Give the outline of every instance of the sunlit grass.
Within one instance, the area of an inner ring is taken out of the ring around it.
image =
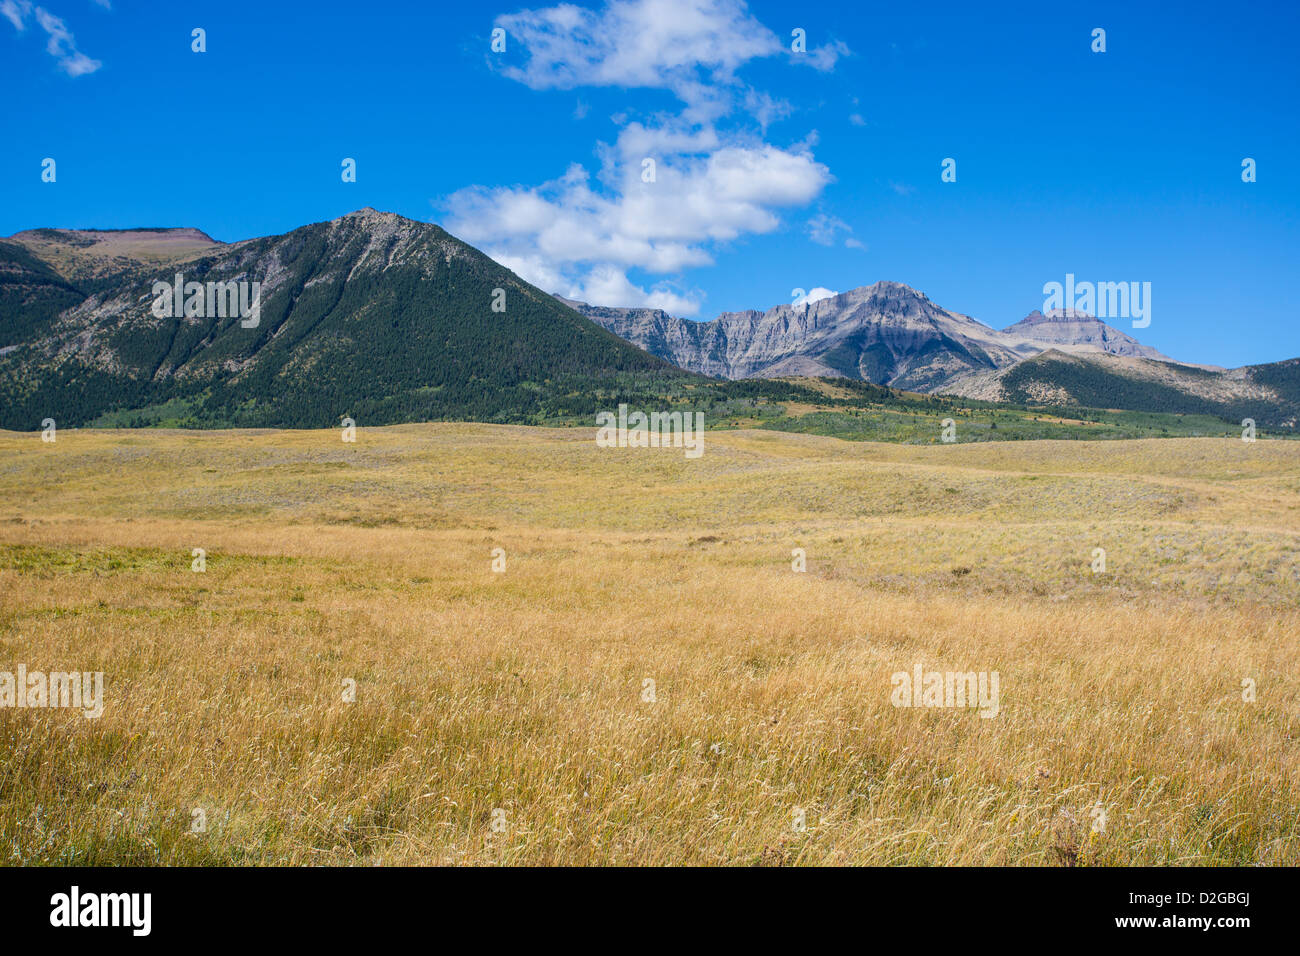
[[[0,669],[104,671],[106,712],[98,721],[60,710],[0,710],[0,863],[414,863],[1293,864],[1300,860],[1300,445],[1190,438],[1117,443],[1035,442],[908,448],[771,432],[707,433],[703,459],[671,450],[597,449],[590,431],[423,424],[361,431],[354,446],[334,432],[61,432],[52,446],[35,434],[0,433]],[[1000,672],[1000,714],[890,706],[891,674],[920,662],[928,669]],[[206,549],[207,572],[191,572],[192,548]],[[793,548],[807,551],[807,573],[791,570]],[[1107,553],[1105,574],[1089,570],[1095,547]],[[495,547],[506,551],[506,572],[491,571]],[[206,815],[205,833],[190,833],[196,808]],[[343,681],[356,681],[356,702],[343,702]]]

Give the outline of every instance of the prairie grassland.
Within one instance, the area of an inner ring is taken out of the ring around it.
[[[335,432],[60,432],[54,445],[33,434],[0,433],[0,669],[104,671],[105,713],[95,721],[67,709],[0,709],[0,862],[11,864],[1297,864],[1300,855],[1300,445],[1211,439],[898,446],[762,431],[708,432],[704,457],[688,461],[680,450],[597,448],[592,430],[441,424],[362,430],[350,445]],[[892,673],[924,669],[1000,673],[1000,712],[892,706]],[[191,571],[192,548],[206,549],[206,572]],[[1106,572],[1092,573],[1093,548],[1106,549]],[[492,571],[492,549],[505,549],[506,571]],[[795,548],[806,551],[806,573],[791,569]]]

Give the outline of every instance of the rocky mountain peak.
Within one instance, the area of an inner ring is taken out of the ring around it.
[[[1004,329],[1001,333],[1013,341],[1037,349],[1053,348],[1069,352],[1097,352],[1165,361],[1172,361],[1156,350],[1142,344],[1132,337],[1088,313],[1070,309],[1054,309],[1045,314],[1035,310],[1018,322]]]
[[[332,222],[351,222],[358,225],[364,225],[374,223],[397,224],[427,225],[417,220],[413,220],[395,213],[377,210],[372,207],[366,206],[337,218]]]
[[[1045,314],[1038,310],[1034,310],[1016,325],[1029,325],[1052,322],[1100,322],[1096,317],[1086,312],[1072,309],[1052,309]]]

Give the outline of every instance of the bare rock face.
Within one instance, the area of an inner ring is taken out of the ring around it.
[[[693,372],[728,378],[812,375],[853,378],[915,390],[930,390],[957,373],[1000,368],[1022,357],[1005,343],[998,332],[969,317],[939,307],[921,293],[901,283],[883,281],[802,305],[781,304],[762,312],[754,310],[724,313],[712,321],[701,323],[675,318],[660,310],[603,308],[565,300],[581,313],[646,350]]]
[[[1035,312],[1002,332],[967,316],[942,308],[917,291],[901,283],[883,281],[803,305],[779,305],[765,311],[726,312],[709,322],[687,321],[654,309],[600,307],[568,300],[564,302],[607,329],[658,356],[694,372],[729,379],[802,375],[853,378],[915,391],[931,392],[976,380],[1051,349],[1073,355],[1118,355],[1168,362],[1174,361],[1092,316],[1072,311]]]
[[[1146,358],[1158,361],[1173,361],[1156,350],[1142,344],[1130,336],[1085,313],[1072,310],[1051,310],[1045,315],[1035,309],[1024,319],[1003,330],[1003,334],[1030,348],[1053,348],[1067,353],[1098,352],[1114,355]]]

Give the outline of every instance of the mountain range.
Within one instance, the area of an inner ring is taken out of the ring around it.
[[[1300,415],[1300,359],[1230,370],[1178,363],[1091,316],[1073,312],[1035,313],[999,332],[898,282],[877,282],[804,305],[726,313],[706,323],[672,317],[661,310],[592,305],[551,296],[433,224],[367,209],[283,234],[222,244],[196,228],[33,229],[0,240],[0,428],[36,429],[47,416],[62,425],[177,422],[193,426],[327,427],[346,417],[374,424],[445,419],[527,423],[579,418],[622,401],[647,403],[691,391],[754,402],[755,387],[732,381],[776,378],[855,380],[917,393],[946,394],[984,401],[1212,415],[1293,430]],[[251,317],[211,308],[212,288],[254,286],[258,315]],[[208,290],[195,309],[158,289]]]
[[[1062,405],[1219,415],[1226,418],[1250,417],[1277,427],[1295,428],[1300,412],[1300,359],[1233,369],[1177,362],[1093,316],[1073,311],[1035,312],[999,331],[969,316],[940,307],[922,293],[898,282],[882,281],[807,303],[778,305],[763,311],[726,312],[706,323],[677,318],[659,309],[604,307],[561,298],[564,303],[623,338],[684,369],[731,379],[802,376],[855,379],[909,391],[1024,405]]]
[[[901,283],[884,281],[803,304],[779,305],[767,310],[724,313],[708,323],[679,319],[657,309],[602,307],[567,299],[560,300],[624,338],[686,369],[727,378],[776,377],[799,375],[854,378],[916,391],[949,391],[954,382],[1007,367],[1052,348],[1070,354],[1109,354],[1169,362],[1174,361],[1092,316],[1074,312],[1035,313],[999,332],[970,317],[942,308],[917,291]]]

